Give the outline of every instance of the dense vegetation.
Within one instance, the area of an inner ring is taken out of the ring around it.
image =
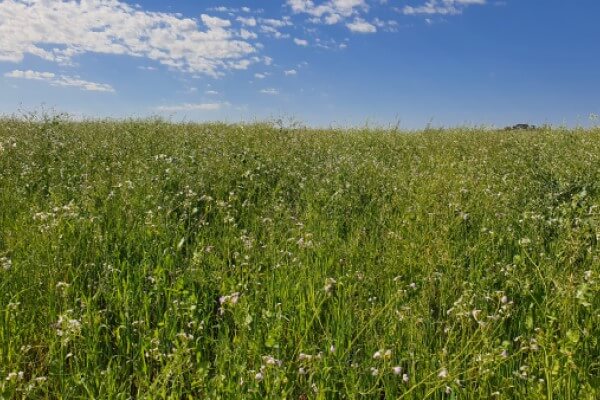
[[[340,399],[344,398],[403,399],[600,399],[600,130],[513,132],[456,130],[415,132],[279,129],[268,125],[172,124],[159,121],[73,122],[58,118],[41,121],[4,119],[0,124],[0,398]]]

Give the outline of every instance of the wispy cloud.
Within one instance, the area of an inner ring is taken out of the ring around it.
[[[261,32],[266,35],[269,36],[279,39],[285,39],[290,37],[290,33],[283,33],[277,28],[270,25],[262,25],[260,28],[260,32]]]
[[[295,14],[299,14],[303,13],[312,17],[310,22],[317,23],[321,23],[331,25],[339,23],[350,17],[355,16],[361,11],[367,11],[369,8],[365,0],[332,0],[322,1],[317,3],[311,0],[287,0],[287,4]]]
[[[237,18],[237,21],[241,22],[243,25],[251,27],[255,27],[257,24],[257,20],[253,17],[243,17],[241,16]]]
[[[367,3],[363,0],[332,0],[322,1],[317,4],[311,0],[287,0],[288,6],[296,13],[305,13],[318,18],[324,18],[331,17],[340,19],[354,15],[359,10],[367,10],[368,8]]]
[[[260,90],[260,93],[268,95],[277,95],[279,94],[279,90],[272,88],[268,88]]]
[[[15,70],[4,74],[5,77],[12,78],[32,80],[44,81],[53,86],[74,87],[87,91],[110,92],[115,92],[114,88],[107,84],[99,83],[83,80],[78,77],[72,77],[63,75],[59,75],[49,72],[43,72],[28,70],[24,71],[20,70]]]
[[[165,106],[161,106],[154,108],[160,112],[168,112],[191,111],[216,111],[231,105],[225,101],[220,103],[187,103],[175,105]]]
[[[231,7],[221,6],[216,6],[218,7],[213,7],[208,9],[208,11],[221,12],[223,12],[233,14],[240,12],[249,13],[253,11],[248,7],[235,8]]]
[[[308,41],[303,39],[295,38],[293,40],[296,45],[305,47],[308,46]]]
[[[351,22],[346,24],[346,25],[350,31],[357,33],[373,33],[377,32],[377,30],[376,26],[360,18],[356,18],[355,20]]]
[[[461,14],[464,8],[471,5],[485,5],[488,0],[429,0],[419,6],[405,6],[397,10],[406,15],[416,15],[420,14],[431,15],[435,14],[446,15],[452,15]]]

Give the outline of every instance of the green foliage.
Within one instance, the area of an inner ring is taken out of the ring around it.
[[[0,398],[140,399],[397,399],[600,399],[600,131],[569,131],[542,129],[531,132],[497,132],[477,130],[428,131],[417,133],[288,129],[266,125],[172,124],[161,121],[71,122],[61,117],[42,120],[0,121]]]

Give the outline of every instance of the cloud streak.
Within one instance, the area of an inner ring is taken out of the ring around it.
[[[20,70],[15,70],[4,74],[5,77],[10,78],[44,81],[53,86],[72,87],[78,88],[82,90],[114,93],[115,91],[111,85],[83,80],[78,77],[72,77],[63,75],[59,75],[49,72],[43,72],[28,70],[24,71]]]
[[[279,90],[278,90],[274,88],[268,88],[260,90],[260,93],[263,94],[270,95],[274,96],[279,95]]]
[[[216,111],[229,106],[230,104],[226,102],[220,103],[187,103],[176,105],[166,106],[162,106],[156,107],[156,110],[160,112],[169,112],[192,111]]]

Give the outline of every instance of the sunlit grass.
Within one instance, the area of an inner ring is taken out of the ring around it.
[[[472,129],[418,132],[285,130],[267,125],[171,124],[159,121],[71,122],[59,119],[26,122],[6,119],[0,123],[0,398],[333,399],[337,398],[410,399],[596,399],[600,397],[600,131],[541,130],[534,132],[497,132]]]

